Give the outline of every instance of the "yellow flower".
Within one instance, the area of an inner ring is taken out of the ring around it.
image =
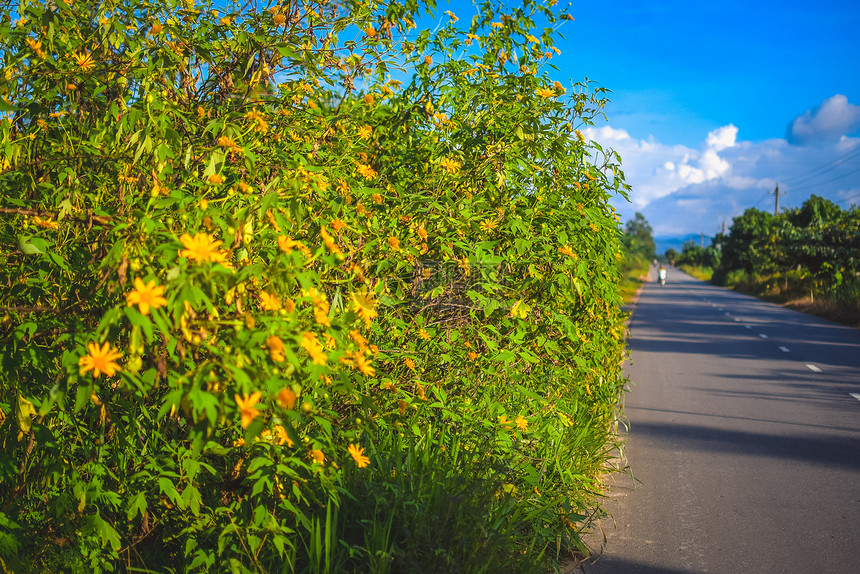
[[[377,36],[377,32],[373,27],[369,27],[364,30],[364,31],[366,35],[370,38],[374,38]]]
[[[482,231],[487,232],[491,231],[497,227],[497,223],[492,220],[486,219],[481,222],[479,226]]]
[[[371,94],[366,94],[363,99],[366,105],[371,105],[374,103],[374,96]]]
[[[277,295],[264,291],[260,293],[261,305],[264,310],[273,311],[281,310],[282,306],[281,302],[278,298]]]
[[[163,29],[163,24],[157,22],[151,26],[151,34],[156,35],[160,34]]]
[[[378,302],[373,299],[372,293],[363,292],[361,293],[352,293],[351,296],[354,311],[364,320],[367,329],[371,328],[372,320],[378,316],[376,309]]]
[[[311,357],[313,364],[322,365],[326,363],[328,357],[323,351],[323,347],[319,342],[315,334],[311,332],[305,332],[302,337],[301,346],[308,352]]]
[[[554,91],[546,88],[540,88],[535,91],[536,95],[543,98],[554,98],[556,95]]]
[[[328,232],[325,227],[321,227],[320,234],[327,248],[342,261],[346,257],[333,238]]]
[[[222,136],[218,138],[217,143],[220,147],[225,147],[236,153],[240,153],[244,150],[237,145],[235,141],[231,138],[226,136]]]
[[[367,179],[373,179],[377,176],[377,172],[369,165],[365,164],[358,164],[357,170],[360,175]]]
[[[272,360],[276,362],[282,362],[285,360],[284,351],[284,344],[282,340],[275,335],[272,335],[267,338],[266,343]]]
[[[338,233],[342,230],[346,228],[348,226],[343,221],[339,219],[336,219],[331,222],[331,225],[335,232]]]
[[[116,349],[112,349],[109,342],[105,342],[101,348],[96,342],[89,342],[88,347],[89,353],[79,359],[80,375],[88,371],[92,371],[95,378],[98,378],[103,371],[109,378],[113,376],[122,369],[115,361],[123,355]]]
[[[310,458],[311,458],[316,462],[320,464],[324,464],[325,458],[324,454],[321,450],[317,449],[313,450],[309,453]]]
[[[415,369],[415,365],[414,361],[410,358],[409,359],[408,357],[404,359],[404,362],[408,369],[413,370]]]
[[[219,185],[217,184],[222,184],[224,181],[224,177],[219,174],[213,174],[208,177],[207,181],[212,184]]]
[[[281,408],[293,409],[296,401],[297,400],[297,396],[295,392],[289,388],[283,388],[278,394],[275,399],[279,406],[283,407]]]
[[[240,397],[237,393],[234,397],[241,415],[241,423],[243,428],[247,427],[259,413],[258,409],[255,407],[261,396],[261,391],[257,391],[248,396]]]
[[[424,340],[428,340],[430,339],[430,335],[429,334],[424,328],[420,329],[418,334],[420,338]]]
[[[366,338],[357,330],[351,330],[350,335],[353,341],[357,343],[362,351],[366,351],[368,342]]]
[[[416,229],[417,236],[418,235],[422,240],[426,241],[426,240],[428,236],[426,229],[424,227],[420,227]]]
[[[286,23],[286,16],[282,13],[278,13],[273,16],[273,21],[276,25],[280,26]]]
[[[292,253],[293,249],[296,248],[303,250],[304,246],[302,242],[293,240],[291,238],[284,236],[279,236],[278,241],[278,245],[280,250],[288,254]]]
[[[268,124],[262,114],[256,110],[253,110],[245,114],[244,118],[250,121],[254,122],[254,132],[265,133],[268,129]]]
[[[379,204],[383,202],[383,198],[382,198],[381,194],[375,193],[377,194],[372,194],[371,198],[374,203]]]
[[[58,229],[59,223],[50,217],[44,219],[38,216],[34,216],[32,220],[37,226],[48,229]]]
[[[355,364],[356,368],[360,370],[364,374],[371,377],[375,375],[375,370],[367,359],[363,356],[357,353],[353,357]]]
[[[292,447],[294,443],[288,434],[283,426],[279,425],[275,425],[273,428],[274,434],[276,435],[278,444],[285,444],[289,447]]]
[[[571,257],[572,257],[576,256],[572,249],[569,245],[565,245],[560,248],[559,247],[559,252],[564,255]]]
[[[369,125],[365,125],[365,126],[358,128],[358,135],[361,139],[366,140],[370,139],[372,136],[372,129]]]
[[[467,354],[468,360],[473,361],[480,357],[480,354],[473,351],[469,351]]]
[[[156,286],[154,279],[145,284],[140,278],[135,278],[134,283],[134,290],[126,294],[127,304],[129,306],[138,305],[140,312],[144,315],[148,315],[151,309],[155,309],[167,304],[167,300],[163,297],[165,286]]]
[[[179,239],[186,248],[186,249],[180,252],[180,256],[197,261],[206,261],[221,262],[225,261],[225,255],[218,248],[222,243],[222,241],[216,241],[210,234],[198,233],[193,236],[184,233]]]
[[[519,414],[515,422],[517,427],[524,431],[528,431],[528,422],[526,418]]]
[[[432,65],[432,58],[430,55],[426,55],[424,58],[424,63],[429,66]]]
[[[400,248],[399,238],[392,236],[387,239],[387,242],[390,248],[394,250],[399,250]]]
[[[461,170],[462,164],[452,159],[445,157],[443,157],[439,164],[449,173],[452,174],[456,174]]]
[[[446,14],[450,17],[453,22],[457,22],[459,19],[453,12],[449,11],[445,11]]]
[[[501,415],[498,420],[499,420],[499,424],[503,427],[507,428],[508,426],[512,424],[512,422],[508,420],[506,416],[505,415]]]
[[[356,463],[359,469],[368,466],[370,462],[370,459],[364,455],[364,450],[363,448],[353,444],[350,444],[347,449],[349,453]]]
[[[80,70],[85,71],[92,69],[95,65],[95,61],[92,54],[84,52],[80,54],[74,53],[71,55],[76,62]]]

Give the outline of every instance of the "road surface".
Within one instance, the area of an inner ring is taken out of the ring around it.
[[[610,478],[606,507],[613,517],[601,520],[606,539],[601,557],[580,567],[586,574],[799,573],[860,574],[860,332],[694,280],[672,269],[666,286],[647,283],[631,320],[631,360],[626,368],[632,384],[624,402],[629,428],[624,455],[634,478],[620,474]],[[590,536],[589,543],[599,553],[600,536]]]

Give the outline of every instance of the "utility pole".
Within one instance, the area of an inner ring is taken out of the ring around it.
[[[774,214],[775,216],[779,214],[779,202],[780,192],[778,184],[777,183],[774,193],[775,199],[775,203]],[[785,192],[782,192],[782,195],[785,195]]]

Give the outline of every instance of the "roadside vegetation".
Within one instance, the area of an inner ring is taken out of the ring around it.
[[[622,277],[620,284],[621,295],[625,304],[629,304],[633,299],[636,293],[646,280],[656,253],[656,244],[653,238],[653,231],[650,225],[643,215],[637,212],[634,217],[625,224],[621,240],[624,248],[624,257],[621,264]]]
[[[814,195],[798,208],[783,210],[778,216],[752,208],[734,219],[728,234],[717,236],[710,247],[702,248],[693,244],[686,245],[676,261],[679,266],[698,273],[704,279],[710,271],[714,284],[725,286],[833,320],[860,327],[860,208],[843,209],[832,202]]]
[[[551,81],[547,71],[558,29],[572,18],[567,9],[534,2],[481,2],[479,15],[467,22],[430,4],[355,1],[228,4],[171,0],[41,2],[3,3],[0,42],[0,384],[0,570],[18,572],[546,572],[582,548],[579,535],[599,506],[600,480],[613,450],[616,406],[623,387],[624,321],[618,287],[622,247],[611,196],[628,192],[616,155],[581,136],[606,105],[602,88]]]

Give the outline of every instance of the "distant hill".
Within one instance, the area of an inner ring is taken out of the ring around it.
[[[662,255],[667,250],[671,248],[675,249],[679,253],[682,251],[684,243],[691,241],[695,241],[697,245],[701,245],[702,238],[702,234],[686,234],[684,235],[676,235],[658,236],[654,238],[656,244],[657,254]],[[713,238],[706,235],[704,238],[704,246],[707,247],[711,245]]]

